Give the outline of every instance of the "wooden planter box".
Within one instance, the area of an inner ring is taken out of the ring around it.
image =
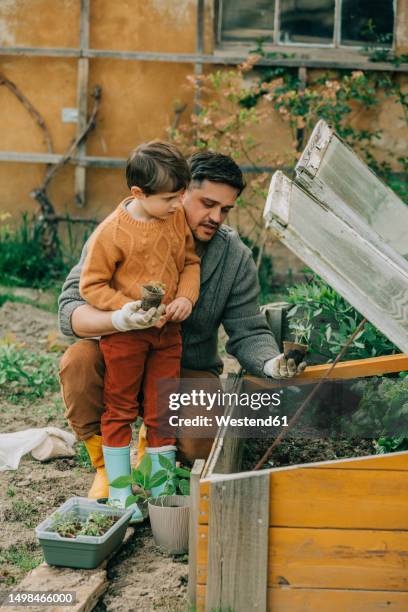
[[[401,612],[408,609],[408,452],[324,462],[242,473],[233,473],[239,459],[239,445],[220,430],[207,463],[196,461],[192,477],[192,500],[190,534],[190,600],[199,612],[221,611],[245,612],[249,610],[281,612],[309,612],[332,610],[358,612],[388,609]],[[352,378],[408,370],[408,357],[404,355],[393,356],[341,363],[333,372],[333,378]],[[308,379],[321,376],[327,366],[310,367],[301,378]]]

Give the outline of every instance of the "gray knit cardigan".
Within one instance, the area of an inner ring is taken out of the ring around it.
[[[256,268],[250,251],[243,243],[236,232],[227,226],[222,225],[207,246],[201,262],[201,277],[200,296],[191,315],[182,325],[183,346],[182,367],[197,370],[205,370],[220,374],[223,368],[222,361],[218,353],[218,329],[222,323],[229,338],[226,347],[227,352],[237,358],[242,367],[254,375],[262,376],[265,361],[277,355],[279,350],[273,334],[269,329],[264,315],[260,313],[258,301],[259,291]],[[86,253],[86,244],[79,262],[70,272],[63,286],[59,301],[59,323],[62,333],[68,336],[74,335],[71,325],[71,313],[80,305],[85,304],[79,293],[79,282],[81,269]]]

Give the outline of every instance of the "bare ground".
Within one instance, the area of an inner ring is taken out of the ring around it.
[[[2,537],[0,543],[0,590],[17,584],[29,570],[42,562],[41,549],[36,541],[34,527],[69,497],[76,495],[85,496],[94,476],[86,464],[83,453],[77,443],[77,455],[73,458],[58,459],[42,464],[26,454],[16,471],[0,472],[0,521]],[[186,592],[188,568],[186,556],[174,558],[164,553],[154,544],[149,523],[137,527],[134,536],[108,566],[110,585],[107,591],[96,607],[96,611],[114,610],[118,612],[132,610],[145,611],[182,612],[187,611]],[[58,336],[56,315],[25,304],[6,302],[0,309],[0,342],[9,341],[24,343],[28,349],[44,354],[52,355],[58,360],[68,342]],[[3,390],[0,394],[0,432],[10,432],[35,427],[53,426],[68,429],[63,415],[64,409],[58,392],[49,393],[43,398],[28,401],[24,396],[15,398]]]

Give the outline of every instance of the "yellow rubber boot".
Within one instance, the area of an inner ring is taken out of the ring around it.
[[[87,450],[93,466],[96,470],[94,481],[88,493],[88,499],[94,499],[105,498],[109,497],[109,481],[105,470],[104,459],[102,448],[102,437],[98,435],[94,435],[83,442]]]
[[[147,439],[147,429],[144,423],[143,423],[140,428],[138,438],[137,456],[136,461],[136,467],[138,466],[146,451],[147,450],[145,450],[148,444]]]

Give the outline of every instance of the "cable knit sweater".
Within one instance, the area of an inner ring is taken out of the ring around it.
[[[141,299],[141,285],[154,281],[159,281],[165,284],[167,290],[162,302],[167,304],[177,297],[187,297],[194,305],[198,298],[200,282],[200,259],[195,253],[194,240],[185,218],[184,210],[181,206],[169,218],[146,221],[135,219],[127,211],[126,206],[133,198],[126,198],[97,228],[89,241],[87,254],[81,274],[80,283],[80,295],[91,305],[101,310],[114,310],[119,309],[128,302]]]

